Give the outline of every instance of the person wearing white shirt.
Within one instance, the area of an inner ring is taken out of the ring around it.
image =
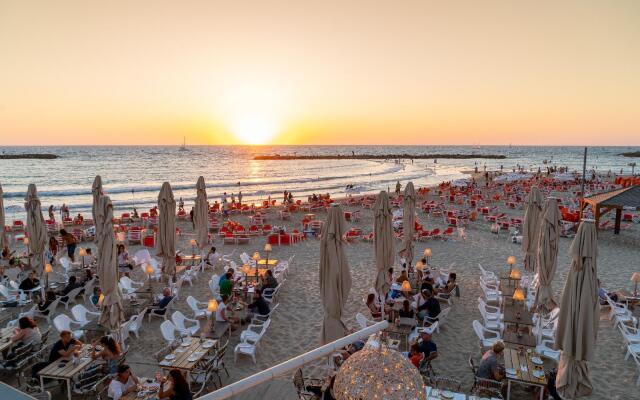
[[[116,378],[112,380],[108,388],[108,397],[113,400],[118,400],[130,393],[138,390],[138,378],[133,375],[129,366],[125,364],[121,364],[118,369]]]

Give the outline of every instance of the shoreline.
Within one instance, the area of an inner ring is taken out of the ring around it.
[[[23,159],[56,159],[61,158],[57,155],[44,153],[40,154],[36,153],[27,153],[23,154],[0,154],[0,160]]]
[[[253,160],[273,160],[277,161],[284,160],[341,160],[356,159],[367,160],[372,159],[376,160],[397,159],[507,159],[506,155],[495,155],[491,154],[487,155],[477,154],[430,154],[414,155],[405,153],[403,154],[384,154],[380,155],[368,154],[362,154],[342,155],[338,154],[332,155],[281,155],[277,154],[273,155],[261,155],[253,157]]]

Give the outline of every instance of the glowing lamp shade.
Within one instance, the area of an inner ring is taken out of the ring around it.
[[[432,250],[430,248],[426,248],[424,251],[424,256],[427,257],[431,257],[432,253]]]
[[[23,240],[24,245],[27,246],[28,246],[29,242],[29,238],[28,237],[24,237]]]
[[[104,298],[104,294],[100,294],[99,297],[98,302],[98,304],[100,307],[103,303],[105,296]]]
[[[208,302],[207,311],[212,313],[217,311],[218,307],[218,302],[214,299],[210,299]]]
[[[517,268],[513,268],[510,274],[510,278],[515,280],[520,279],[521,275],[520,270]]]
[[[514,301],[524,301],[524,294],[523,290],[519,287],[517,287],[514,292],[513,297],[512,297]]]
[[[404,280],[401,287],[401,291],[406,292],[410,292],[412,290],[410,284],[411,283],[407,280]]]
[[[423,271],[424,267],[424,264],[420,261],[418,261],[415,266],[418,271]]]
[[[507,259],[507,263],[508,265],[513,266],[516,262],[516,258],[513,256],[509,256]]]
[[[85,248],[80,247],[79,252],[79,256],[83,257],[87,255]]]
[[[197,245],[197,241],[195,239],[191,239],[190,241],[190,245],[192,246],[196,246]]]
[[[254,253],[252,257],[252,258],[254,261],[258,261],[260,259],[260,255],[259,252],[254,252]]]
[[[266,252],[270,252],[272,251],[272,247],[270,243],[266,243],[264,247],[264,251]]]
[[[250,265],[244,264],[242,268],[242,271],[246,274],[248,274],[250,272],[251,268],[248,266]]]
[[[47,263],[44,268],[44,273],[51,273],[53,272],[52,265],[49,263]]]
[[[636,284],[640,282],[640,273],[636,272],[634,272],[631,277],[630,280]]]
[[[125,233],[123,232],[118,232],[116,235],[116,237],[117,241],[122,242],[126,241],[125,240]]]
[[[149,263],[147,263],[145,267],[145,273],[148,275],[152,275],[154,273],[154,269],[152,265]]]
[[[268,269],[266,268],[259,268],[258,270],[258,274],[262,277],[264,277],[265,276]]]

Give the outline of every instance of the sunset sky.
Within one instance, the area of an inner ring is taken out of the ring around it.
[[[640,0],[514,1],[306,1],[302,0],[258,1],[0,1],[0,145],[115,144],[180,144],[184,135],[189,144],[279,143],[284,144],[510,144],[640,145]]]

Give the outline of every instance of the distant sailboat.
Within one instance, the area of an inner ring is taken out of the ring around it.
[[[179,150],[182,151],[186,151],[188,150],[186,146],[186,137],[183,137],[183,144],[180,148]]]

